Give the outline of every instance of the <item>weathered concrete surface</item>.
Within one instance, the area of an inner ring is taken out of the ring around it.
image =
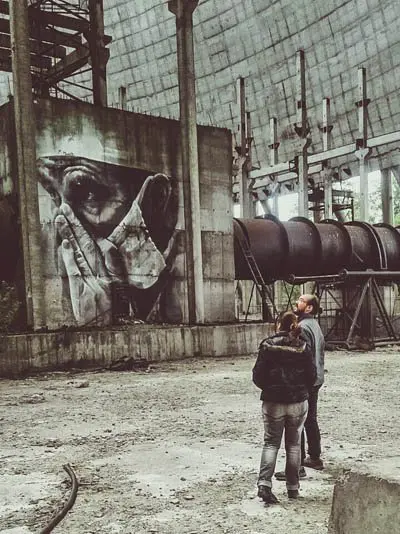
[[[351,470],[339,478],[335,485],[328,533],[333,534],[373,534],[400,533],[400,456],[388,459],[384,459],[370,464],[362,470]]]
[[[87,368],[95,366],[106,367],[112,362],[125,357],[152,362],[167,360],[174,360],[202,356],[236,356],[256,353],[259,342],[272,331],[272,325],[260,323],[210,326],[166,326],[139,324],[131,327],[85,331],[75,331],[67,330],[50,333],[39,333],[20,335],[12,335],[0,337],[0,377],[16,377],[28,373],[46,370],[54,370],[75,367]]]
[[[0,534],[39,533],[69,496],[70,488],[62,464],[70,463],[77,474],[80,484],[76,503],[53,534],[326,534],[334,484],[342,469],[369,468],[370,463],[384,459],[395,468],[400,428],[400,397],[394,393],[400,389],[400,359],[397,349],[380,349],[370,353],[328,352],[326,364],[327,374],[320,396],[319,413],[325,469],[320,471],[307,470],[309,476],[301,482],[300,498],[293,502],[288,500],[284,482],[273,481],[273,489],[280,501],[278,505],[265,507],[256,496],[256,483],[262,444],[262,422],[258,389],[250,382],[254,357],[197,359],[152,364],[147,371],[131,372],[54,373],[16,381],[0,380]],[[282,449],[278,458],[278,471],[285,465]],[[394,528],[378,534],[398,534]]]

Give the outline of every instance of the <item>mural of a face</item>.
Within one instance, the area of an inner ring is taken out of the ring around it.
[[[87,158],[65,155],[38,159],[38,179],[51,196],[56,207],[55,223],[59,239],[58,262],[64,282],[64,296],[69,298],[75,320],[78,325],[94,324],[99,325],[113,324],[117,315],[130,316],[145,320],[149,315],[169,281],[172,263],[170,255],[177,248],[173,246],[174,234],[177,217],[177,199],[176,182],[162,173],[154,174],[126,167],[93,161]]]

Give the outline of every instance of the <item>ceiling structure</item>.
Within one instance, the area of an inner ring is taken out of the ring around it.
[[[237,78],[244,77],[246,92],[246,110],[251,114],[252,156],[253,167],[263,169],[271,166],[271,149],[270,120],[275,117],[278,147],[275,163],[290,161],[298,149],[298,136],[295,129],[298,100],[297,92],[296,55],[298,50],[304,50],[307,117],[310,133],[309,154],[323,151],[323,98],[330,98],[331,146],[337,148],[354,143],[359,135],[359,68],[364,67],[366,75],[366,96],[369,101],[366,128],[368,138],[374,138],[400,130],[400,39],[397,22],[400,11],[398,0],[271,0],[226,0],[201,0],[193,16],[196,62],[198,123],[231,128],[236,134],[239,114],[236,90]],[[108,104],[140,112],[179,118],[179,103],[175,32],[175,17],[169,12],[166,0],[107,0],[104,4],[105,33],[112,35],[107,72]],[[66,87],[60,80],[62,62],[83,50],[82,36],[87,36],[86,2],[68,2],[75,5],[76,13],[57,13],[57,9],[67,4],[62,0],[31,2],[30,15],[32,33],[32,66],[36,87],[44,81],[65,91]],[[400,165],[399,142],[373,147],[370,160],[372,167],[390,168]],[[88,71],[78,76],[69,77],[69,81],[76,84],[75,95],[87,100],[91,100],[91,76]],[[0,31],[1,61],[3,66],[9,65],[9,37]],[[68,33],[60,40],[53,38],[43,43],[43,32],[51,30]],[[7,2],[0,2],[1,24],[7,29]],[[351,153],[334,161],[335,165],[356,161],[355,154]],[[0,97],[4,98],[10,90],[4,76],[0,88]],[[70,25],[55,24],[54,16],[65,17]],[[38,9],[53,10],[57,6],[55,14],[38,15]]]

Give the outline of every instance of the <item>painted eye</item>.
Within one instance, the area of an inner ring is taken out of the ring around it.
[[[78,204],[88,202],[104,202],[109,198],[110,194],[109,188],[97,182],[90,177],[82,176],[75,176],[68,180],[66,196],[69,200],[75,204]]]

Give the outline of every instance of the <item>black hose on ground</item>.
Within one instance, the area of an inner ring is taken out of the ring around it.
[[[51,521],[44,529],[40,531],[40,534],[48,534],[58,525],[68,512],[73,506],[75,502],[78,490],[78,481],[74,471],[70,465],[66,463],[63,467],[70,477],[72,483],[72,487],[70,496],[64,507],[62,509]]]

